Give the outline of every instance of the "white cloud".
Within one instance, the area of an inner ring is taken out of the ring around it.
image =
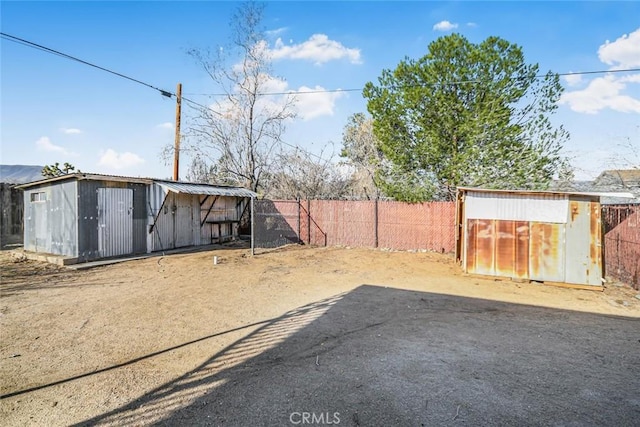
[[[640,113],[640,100],[631,97],[622,93],[625,89],[628,83],[636,83],[640,82],[640,75],[635,75],[619,78],[611,74],[593,79],[585,89],[569,92],[565,92],[560,99],[559,104],[567,104],[574,111],[589,114],[595,114],[604,109],[608,108],[616,111],[628,113]]]
[[[562,77],[567,83],[570,86],[575,86],[579,85],[582,81],[582,76],[579,74],[572,74],[568,75]]]
[[[286,27],[281,27],[273,30],[269,30],[265,31],[265,34],[270,37],[274,37],[283,33],[289,29]]]
[[[345,92],[326,92],[324,87],[318,86],[312,87],[302,86],[297,90],[289,88],[287,81],[265,74],[260,76],[261,80],[261,92],[282,95],[276,95],[260,97],[255,105],[257,114],[262,115],[269,115],[274,112],[279,112],[287,102],[293,101],[292,107],[298,117],[305,121],[327,115],[333,115],[336,101],[344,96]],[[213,112],[229,119],[241,118],[245,114],[244,110],[240,109],[226,98],[209,105]]]
[[[59,153],[66,156],[75,156],[76,154],[67,150],[64,147],[56,145],[52,143],[49,137],[43,136],[36,141],[35,144],[38,150],[42,151],[55,153]]]
[[[270,52],[273,59],[300,59],[313,61],[317,65],[331,61],[345,58],[354,64],[358,64],[362,63],[360,49],[354,48],[348,48],[338,41],[330,40],[326,34],[314,34],[306,41],[299,44],[295,44],[285,45],[281,38],[276,39],[274,48]]]
[[[114,169],[127,169],[144,163],[144,159],[135,154],[130,152],[118,153],[112,149],[108,149],[105,151],[101,151],[98,165]]]
[[[297,96],[296,107],[299,117],[306,121],[318,117],[328,115],[333,115],[336,101],[340,98],[344,96],[344,92],[324,92],[324,88],[320,86],[316,86],[313,88],[303,86],[298,89],[297,93],[302,95]],[[307,93],[310,92],[317,92],[318,93]]]
[[[640,66],[640,28],[631,33],[623,35],[613,42],[607,40],[598,50],[598,57],[602,62],[615,68],[631,68]]]
[[[158,125],[157,126],[157,127],[162,129],[173,130],[174,128],[174,124],[170,122],[165,122]]]
[[[478,26],[477,23],[473,22],[469,22],[466,24],[468,27],[475,28]]]
[[[80,134],[83,132],[79,129],[75,128],[61,128],[60,131],[66,134],[71,134],[69,135],[76,134]]]
[[[433,26],[433,30],[436,31],[449,31],[458,28],[458,24],[456,23],[452,23],[447,20],[444,20],[437,23]]]
[[[640,74],[630,74],[626,75],[609,73],[601,77],[597,77],[591,80],[586,88],[579,90],[564,92],[558,104],[569,106],[574,111],[589,114],[595,114],[602,110],[607,109],[627,113],[640,113],[640,100],[630,95],[631,89],[629,85],[640,83]],[[610,70],[618,70],[640,66],[640,28],[631,33],[623,35],[613,42],[607,41],[597,51],[600,61],[610,66]],[[574,86],[582,82],[581,76],[565,76],[565,80],[569,86]]]

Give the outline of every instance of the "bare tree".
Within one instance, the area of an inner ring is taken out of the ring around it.
[[[621,142],[617,143],[617,149],[616,154],[610,157],[607,161],[607,163],[612,165],[618,169],[640,169],[640,126],[636,126],[636,136],[628,136],[621,138]]]
[[[357,196],[368,199],[379,198],[380,194],[378,179],[379,172],[383,166],[384,160],[382,153],[378,147],[378,142],[373,132],[373,121],[371,117],[367,117],[364,113],[355,113],[349,117],[348,122],[344,128],[342,138],[343,146],[340,156],[347,159],[345,163],[351,166],[355,169],[353,186]]]
[[[266,180],[268,189],[266,196],[273,199],[340,199],[352,197],[353,183],[352,174],[333,161],[335,156],[331,155],[326,158],[322,155],[316,156],[296,148],[296,151],[284,152],[279,155],[278,167],[269,173]]]
[[[287,122],[295,117],[293,96],[287,93],[278,97],[264,95],[286,86],[283,80],[272,75],[270,52],[263,36],[261,25],[264,6],[252,2],[241,5],[231,21],[233,38],[229,49],[220,48],[214,52],[193,49],[188,52],[206,72],[223,96],[212,97],[212,103],[206,108],[197,108],[193,123],[188,132],[190,137],[186,147],[204,162],[212,164],[216,171],[216,176],[226,183],[244,186],[254,191],[260,190],[264,173],[269,171],[281,147],[281,138]]]

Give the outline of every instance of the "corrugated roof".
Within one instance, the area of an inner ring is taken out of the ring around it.
[[[243,197],[257,197],[257,194],[245,188],[217,186],[205,184],[200,184],[166,181],[155,181],[155,183],[168,190],[177,193],[220,196]]]
[[[34,186],[72,179],[81,180],[115,181],[122,182],[127,182],[149,184],[153,182],[151,178],[131,177],[90,173],[71,173],[27,183],[17,186],[17,188],[28,188]]]
[[[570,195],[601,197],[612,197],[629,199],[633,199],[634,195],[629,192],[588,192],[566,191],[525,190],[506,190],[488,189],[468,187],[457,187],[458,190],[467,191],[471,191],[487,193],[507,193],[525,195],[547,195],[551,194]]]

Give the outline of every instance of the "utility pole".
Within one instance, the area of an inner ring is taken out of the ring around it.
[[[176,97],[176,117],[175,136],[174,159],[174,163],[173,180],[178,182],[179,178],[179,165],[180,143],[180,137],[181,115],[181,98],[182,84],[178,82],[177,86]]]

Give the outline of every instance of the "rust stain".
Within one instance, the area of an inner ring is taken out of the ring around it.
[[[579,202],[574,200],[573,200],[571,201],[570,202],[570,206],[571,222],[574,222],[576,217],[579,215],[580,211],[579,206]]]
[[[560,259],[561,249],[560,251],[562,225],[563,224],[539,223],[533,222],[531,226],[530,269],[530,278],[537,280],[550,281],[563,281],[565,277],[561,277],[563,259]]]
[[[478,226],[476,256],[476,272],[480,274],[492,274],[494,269],[494,221],[490,220],[478,220]]]
[[[496,275],[510,277],[514,277],[516,248],[515,229],[515,221],[503,220],[501,221],[496,221],[496,235],[495,266],[495,271]]]
[[[590,209],[591,213],[590,218],[590,263],[592,266],[599,267],[601,266],[601,232],[600,207],[598,203],[592,202],[590,204]]]
[[[466,272],[475,272],[476,268],[477,246],[477,220],[472,219],[467,221],[467,237],[466,268]]]
[[[528,278],[529,274],[529,224],[525,221],[519,221],[515,223],[516,238],[515,241],[514,276],[518,278]]]

